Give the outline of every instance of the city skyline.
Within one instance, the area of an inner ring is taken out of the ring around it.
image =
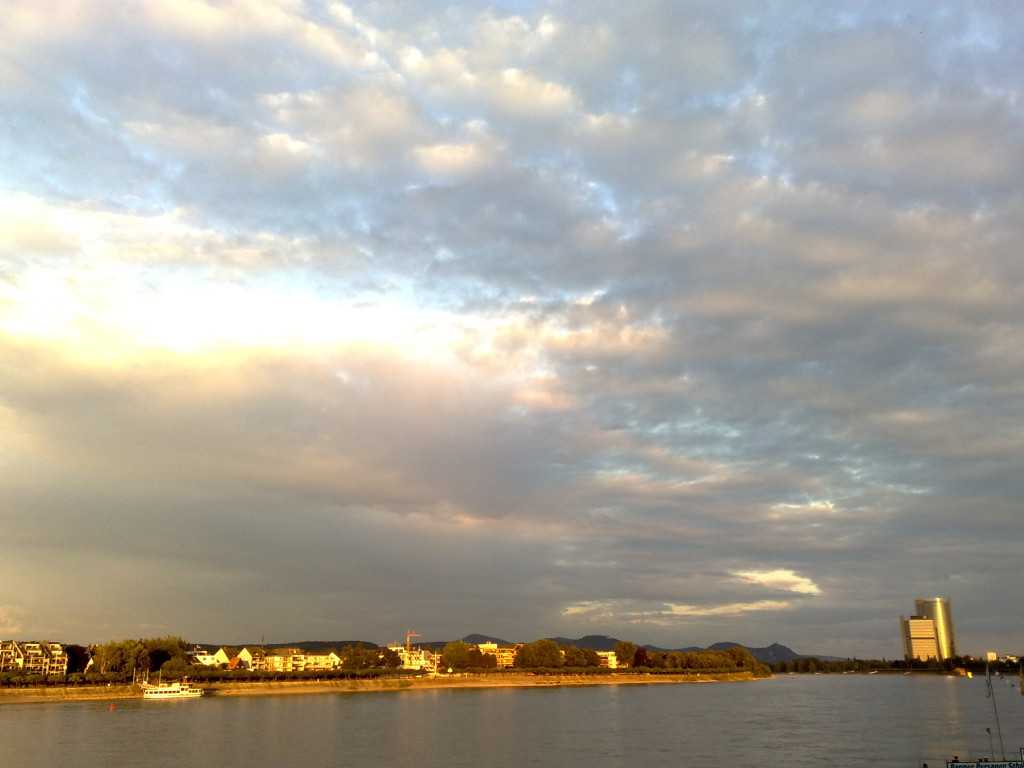
[[[897,657],[902,649],[893,625],[914,595],[945,594],[956,607],[957,642],[964,651],[1024,648],[1024,626],[1007,606],[1024,531],[1024,328],[1023,65],[1024,16],[1008,5],[893,2],[851,11],[848,3],[546,2],[348,4],[326,0],[182,0],[175,2],[11,2],[0,40],[0,636],[92,642],[172,633],[200,640],[392,639],[410,626],[431,637],[611,634],[668,648],[728,641],[844,656]]]

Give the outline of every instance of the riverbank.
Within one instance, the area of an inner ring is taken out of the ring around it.
[[[215,683],[202,686],[208,696],[225,697],[363,693],[450,689],[580,687],[600,685],[635,685],[700,684],[720,682],[747,682],[756,680],[750,672],[681,675],[661,674],[636,674],[576,675],[569,674],[537,675],[526,673],[439,676],[435,677],[360,679],[348,680],[305,680]],[[141,698],[138,690],[126,685],[93,686],[14,688],[0,688],[0,704],[50,703],[80,701],[114,701]]]

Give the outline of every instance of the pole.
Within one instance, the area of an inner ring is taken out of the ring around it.
[[[990,662],[986,660],[986,679],[988,691],[988,695],[992,701],[993,708],[1001,750],[1002,760],[1006,762],[1006,756],[1005,749],[998,712],[997,704],[991,679]],[[985,729],[989,732],[990,741],[991,743],[991,733],[990,729]],[[994,750],[993,752],[993,761],[994,759]]]

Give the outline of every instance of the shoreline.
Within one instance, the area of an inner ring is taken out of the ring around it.
[[[703,684],[729,682],[750,682],[765,678],[756,678],[749,672],[689,675],[644,674],[573,675],[569,674],[542,675],[522,674],[477,675],[359,680],[309,680],[212,683],[204,686],[205,697],[222,697],[342,694],[436,690],[503,688],[547,688],[621,685]],[[112,702],[128,700],[141,700],[141,693],[130,685],[90,686],[16,688],[0,688],[0,705],[75,702]]]

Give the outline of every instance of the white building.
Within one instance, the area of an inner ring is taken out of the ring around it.
[[[389,645],[388,649],[398,654],[401,661],[401,667],[404,669],[424,671],[436,671],[440,661],[441,653],[436,654],[420,648],[407,648],[405,645]]]
[[[618,662],[617,657],[614,651],[596,651],[597,654],[600,660],[600,668],[617,669],[618,667]]]

